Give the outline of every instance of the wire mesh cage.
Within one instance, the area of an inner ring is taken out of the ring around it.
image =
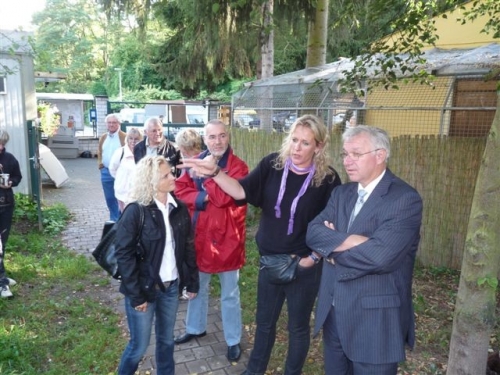
[[[346,59],[314,69],[307,69],[251,83],[233,96],[232,124],[237,127],[281,131],[286,131],[297,117],[306,113],[313,113],[321,117],[329,128],[342,131],[347,127],[362,124],[377,126],[387,130],[391,136],[410,135],[441,135],[465,137],[485,137],[488,133],[496,111],[498,78],[485,81],[484,74],[500,67],[500,45],[494,44],[471,50],[457,51],[448,51],[434,50],[426,54],[427,62],[422,68],[435,75],[430,85],[423,85],[401,77],[398,83],[399,89],[387,89],[376,87],[370,90],[362,89],[362,96],[340,93],[338,81],[343,77],[343,71],[350,69],[354,64]]]

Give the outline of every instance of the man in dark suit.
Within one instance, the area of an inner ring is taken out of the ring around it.
[[[422,212],[422,201],[417,191],[392,173],[387,167],[387,161],[390,155],[390,141],[386,132],[376,127],[358,126],[346,130],[343,135],[343,163],[351,182],[335,188],[325,209],[308,225],[307,244],[318,256],[324,257],[324,262],[315,323],[315,335],[323,327],[325,371],[327,375],[362,374],[396,374],[398,362],[405,360],[405,344],[414,347],[414,316],[411,291],[414,263],[419,241]]]

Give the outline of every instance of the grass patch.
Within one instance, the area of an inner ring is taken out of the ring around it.
[[[0,373],[9,375],[68,374],[113,374],[127,339],[121,336],[120,317],[105,301],[110,301],[109,281],[103,281],[102,271],[93,262],[64,248],[55,235],[63,229],[69,216],[63,206],[44,208],[44,232],[38,232],[37,215],[33,214],[33,207],[23,199],[17,199],[18,206],[5,260],[8,275],[17,281],[18,285],[11,288],[15,298],[0,301]]]

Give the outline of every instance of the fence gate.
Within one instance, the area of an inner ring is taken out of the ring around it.
[[[40,132],[38,127],[34,121],[31,120],[27,122],[28,138],[28,142],[30,167],[31,187],[31,194],[34,201],[36,202],[38,211],[38,221],[39,229],[42,230],[41,194],[41,178],[39,158],[39,149],[38,147],[40,139]]]

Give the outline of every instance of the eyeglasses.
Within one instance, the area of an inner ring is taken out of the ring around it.
[[[349,158],[354,161],[358,161],[361,157],[362,156],[382,149],[380,148],[378,148],[364,153],[360,153],[354,152],[350,153],[343,151],[345,152],[340,153],[340,157],[343,159],[346,159],[347,157],[351,157]]]
[[[140,141],[140,139],[138,138],[128,138],[128,142],[131,142],[136,143]]]

